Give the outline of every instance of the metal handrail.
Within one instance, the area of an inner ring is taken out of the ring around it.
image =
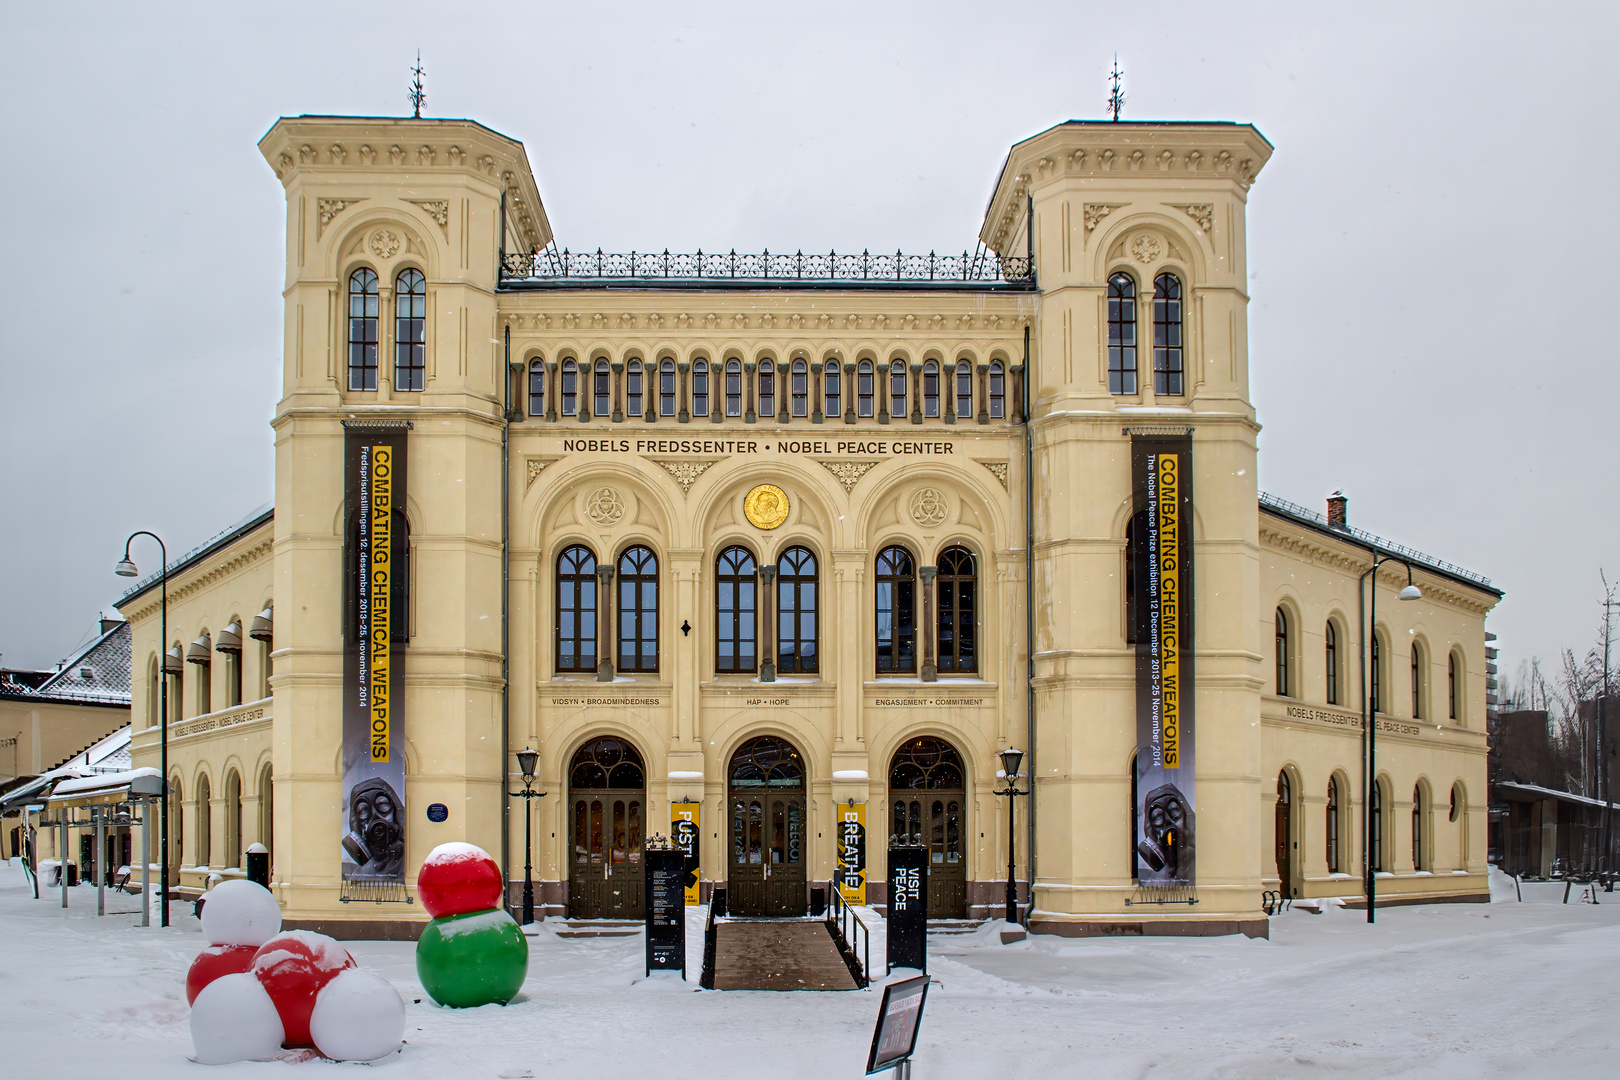
[[[502,281],[552,282],[577,281],[583,283],[627,280],[651,283],[662,281],[729,281],[749,283],[838,284],[880,283],[910,285],[988,285],[1034,286],[1033,262],[1027,257],[980,253],[909,255],[899,251],[889,254],[792,253],[707,253],[635,252],[622,253],[557,251],[553,246],[531,253],[512,253],[504,255],[499,272]]]
[[[870,932],[853,908],[843,899],[835,883],[831,883],[831,900],[828,905],[825,920],[841,951],[859,970],[855,973],[858,986],[864,988],[870,985]],[[858,932],[863,950],[860,956],[856,955],[853,946],[855,937]]]

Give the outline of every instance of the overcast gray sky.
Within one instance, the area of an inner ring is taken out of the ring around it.
[[[177,556],[269,500],[282,324],[284,193],[254,144],[278,116],[305,113],[401,115],[415,50],[427,71],[428,115],[473,118],[525,143],[559,242],[577,249],[960,250],[971,245],[1008,146],[1063,119],[1101,117],[1113,54],[1126,70],[1126,118],[1252,121],[1278,148],[1250,196],[1251,353],[1264,489],[1314,508],[1343,487],[1356,525],[1491,576],[1509,595],[1487,625],[1501,636],[1508,672],[1524,657],[1592,643],[1600,566],[1618,575],[1615,323],[1611,260],[1619,249],[1616,6],[1597,3],[1140,4],[686,5],[391,3],[377,4],[17,5],[0,31],[0,253],[0,664],[47,667],[67,655],[122,590],[111,569],[130,530],[152,528]],[[157,568],[153,547],[138,547],[142,569]]]

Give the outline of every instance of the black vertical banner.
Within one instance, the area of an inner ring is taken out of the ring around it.
[[[1143,885],[1188,886],[1196,884],[1195,700],[1193,554],[1193,477],[1190,434],[1174,435],[1132,435],[1134,565],[1133,569],[1138,733],[1136,831],[1137,877]]]
[[[679,970],[685,979],[685,938],[687,857],[685,851],[648,848],[644,853],[644,893],[646,938],[645,947],[645,970]]]
[[[408,422],[366,424],[345,423],[345,587],[346,627],[343,682],[342,879],[346,882],[404,885],[405,840],[403,704],[403,658],[408,621],[408,538],[405,527]]]
[[[924,846],[891,845],[888,852],[888,898],[886,922],[888,969],[900,966],[913,968],[926,972],[926,951],[928,848]]]

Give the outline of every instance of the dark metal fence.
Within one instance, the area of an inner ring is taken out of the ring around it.
[[[709,286],[728,283],[741,286],[814,287],[882,286],[903,288],[1030,289],[1035,285],[1031,262],[1027,257],[1002,256],[986,251],[948,255],[873,254],[805,253],[712,253],[580,252],[548,248],[532,254],[509,254],[504,257],[500,278],[505,285],[607,287],[617,283],[647,287],[687,284]]]

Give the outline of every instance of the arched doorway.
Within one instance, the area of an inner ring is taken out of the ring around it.
[[[1293,898],[1293,857],[1294,845],[1292,833],[1292,786],[1286,769],[1278,773],[1274,825],[1276,865],[1281,895],[1285,898]]]
[[[575,753],[570,770],[572,853],[569,887],[569,914],[575,918],[641,919],[644,915],[642,845],[645,810],[645,771],[640,753],[630,744],[618,738],[606,737],[589,741]]]
[[[966,804],[962,762],[959,754],[949,743],[934,737],[918,737],[907,741],[894,753],[889,774],[891,833],[895,840],[928,847],[928,918],[965,918],[967,913],[963,810]]]
[[[798,916],[808,911],[805,778],[801,755],[789,742],[771,735],[748,740],[733,755],[728,775],[730,808],[731,854],[728,878],[728,905],[732,914],[744,916]]]

